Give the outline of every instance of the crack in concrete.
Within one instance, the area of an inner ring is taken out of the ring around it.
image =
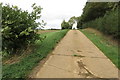
[[[78,55],[74,54],[72,55],[60,54],[51,54],[54,55],[62,56],[66,56],[77,57],[84,57],[86,56]]]
[[[102,57],[98,57],[86,56],[74,54],[72,55],[60,54],[52,54],[52,55],[65,56],[78,57],[84,57],[93,58],[97,58],[106,59],[108,58]]]
[[[48,64],[46,65],[54,67],[61,70],[63,70],[68,72],[72,72],[72,71],[61,68],[54,65]]]
[[[77,61],[78,65],[80,69],[79,73],[75,73],[72,71],[64,69],[54,65],[48,64],[46,65],[54,67],[61,70],[66,71],[70,73],[76,74],[85,78],[101,78],[96,76],[91,72],[89,71],[81,61]],[[87,71],[86,72],[82,72],[81,70],[83,69]]]
[[[64,56],[72,56],[72,55],[60,54],[51,54],[53,55]]]
[[[81,75],[85,77],[83,78],[100,78],[96,76],[86,68],[82,61],[77,61],[78,65],[80,69],[79,74],[77,75]],[[82,72],[81,70],[83,69],[87,72]]]
[[[86,74],[86,78],[85,76],[86,79],[88,75],[89,77],[89,74],[85,73],[81,74],[79,73],[75,73],[72,71],[61,68],[54,65],[48,64],[46,65],[51,66],[61,70],[66,71],[70,73],[76,74],[77,75],[81,75],[83,78]],[[97,77],[91,77],[94,78],[99,78]]]
[[[93,57],[87,56],[86,57],[93,58],[97,58],[104,59],[108,59],[104,57]]]
[[[50,65],[48,66],[52,66],[62,70],[76,74],[84,78],[101,78],[97,76],[91,72],[84,66],[87,66],[83,64],[82,60],[78,61],[77,62],[78,66],[80,69],[78,73],[75,73],[69,70],[64,69],[53,65],[48,64]],[[59,54],[52,54],[52,55],[65,56],[78,57],[82,58],[81,59],[85,57],[92,58],[97,58],[106,59],[108,58],[100,57],[96,57],[84,56],[75,54],[73,55]],[[73,50],[73,52],[74,52],[74,51]]]

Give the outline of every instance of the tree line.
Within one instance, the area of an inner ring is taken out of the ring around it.
[[[113,36],[113,38],[115,38],[119,40],[120,40],[120,32],[118,28],[119,24],[119,17],[120,13],[119,15],[120,9],[120,3],[118,2],[87,2],[84,8],[83,7],[83,11],[82,15],[78,18],[78,23],[77,27],[80,28],[84,28],[91,27],[96,29],[104,33],[105,34]]]

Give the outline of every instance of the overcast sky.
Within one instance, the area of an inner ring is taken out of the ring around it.
[[[87,1],[88,0],[0,0],[0,2],[7,3],[9,3],[11,5],[15,5],[23,9],[24,10],[28,10],[30,12],[32,10],[31,6],[33,3],[37,3],[36,4],[41,6],[43,9],[41,14],[42,16],[40,20],[44,20],[47,24],[45,28],[61,28],[61,22],[65,19],[67,21],[68,21],[70,17],[75,16],[77,17],[81,15],[82,14],[82,10],[84,7]]]

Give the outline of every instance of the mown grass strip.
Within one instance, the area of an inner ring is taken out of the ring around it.
[[[68,30],[60,30],[62,31],[52,32],[47,33],[40,35],[44,37],[45,36],[47,37],[41,42],[39,39],[36,43],[36,44],[34,52],[33,52],[20,60],[20,62],[13,64],[11,64],[3,65],[3,76],[2,74],[3,79],[7,80],[5,79],[8,78],[27,78],[27,77],[31,71],[36,65],[37,67],[37,65],[40,61],[41,60],[46,57],[49,52],[53,50],[55,46],[60,40],[61,39],[64,37]]]
[[[116,67],[118,67],[120,70],[120,65],[117,64],[120,63],[120,61],[118,59],[118,46],[117,45],[113,45],[109,42],[102,36],[101,35],[97,35],[96,33],[91,32],[86,29],[87,30],[82,29],[84,30],[79,30],[86,35],[99,49],[113,62],[114,65],[115,63]]]

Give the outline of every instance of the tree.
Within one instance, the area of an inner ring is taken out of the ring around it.
[[[71,26],[75,23],[75,18],[76,20],[75,16],[72,17],[68,20],[70,21],[68,21]]]
[[[86,3],[86,5],[83,10],[83,14],[79,17],[78,26],[80,28],[85,27],[83,28],[90,27],[91,27],[100,31],[104,33],[104,34],[111,35],[113,38],[120,39],[119,36],[120,36],[118,28],[119,25],[118,24],[119,20],[118,19],[119,14],[118,14],[120,9],[119,9],[120,7],[119,2],[103,2],[105,3],[101,2],[99,3],[97,2],[90,2]]]
[[[82,22],[82,16],[81,16],[77,18],[77,28],[78,28],[82,29],[83,27],[82,26],[83,22],[82,24],[83,20]]]
[[[62,29],[70,29],[71,27],[69,23],[64,20],[63,21],[61,24]]]
[[[84,8],[83,7],[83,12],[79,19],[78,20],[78,27],[81,28],[83,24],[87,23],[88,22],[96,19],[102,17],[107,13],[108,13],[112,10],[115,10],[116,9],[118,4],[115,2],[109,3],[111,2],[87,2]]]
[[[76,22],[78,22],[78,18],[80,17],[76,17],[74,16],[70,18],[68,22],[70,26],[70,29],[72,29],[73,24]]]
[[[110,8],[109,5],[107,2],[102,3],[104,2],[87,2],[86,5],[83,10],[82,19],[83,22],[87,22],[91,20],[93,20],[100,17],[103,17],[107,11],[111,10],[111,6]]]

